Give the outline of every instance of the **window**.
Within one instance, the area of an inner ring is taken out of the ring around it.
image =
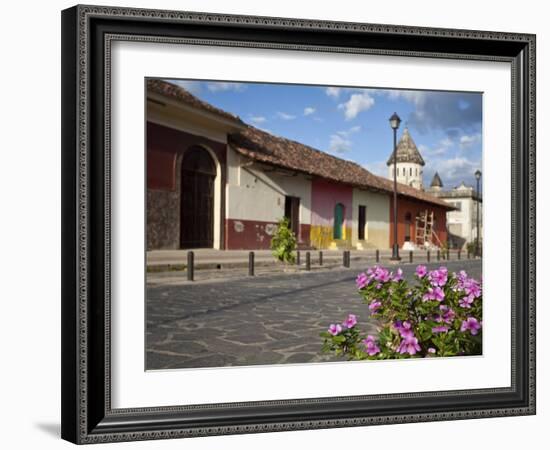
[[[409,171],[409,176],[412,176],[412,166]]]
[[[403,176],[405,176],[405,170],[406,170],[404,166],[403,168]]]

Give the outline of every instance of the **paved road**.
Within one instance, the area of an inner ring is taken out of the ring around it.
[[[354,281],[357,273],[355,269],[336,269],[328,271],[307,273],[281,274],[236,280],[174,285],[148,285],[147,318],[147,369],[158,369],[234,366],[263,364],[304,363],[334,360],[332,356],[320,354],[322,340],[318,335],[332,322],[341,321],[350,313],[356,314],[362,329],[374,333],[374,324],[369,320],[368,309],[357,294]],[[477,278],[481,275],[481,261],[451,261],[446,265],[453,271],[464,269]],[[402,265],[405,275],[410,278],[416,265]],[[435,263],[431,267],[442,265]]]

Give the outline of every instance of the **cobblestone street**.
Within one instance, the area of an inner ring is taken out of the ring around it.
[[[179,282],[167,277],[165,282],[157,275],[154,283],[149,284],[147,290],[147,369],[161,369],[236,366],[263,364],[304,363],[332,360],[329,356],[320,354],[322,339],[319,335],[330,323],[342,321],[350,313],[357,314],[360,328],[368,332],[375,332],[374,324],[369,320],[368,307],[363,304],[355,289],[355,277],[361,268],[352,266],[352,269],[334,268],[330,270],[270,275],[266,273],[254,277],[225,280],[221,278],[191,283]],[[478,279],[481,274],[481,261],[477,260],[430,263],[429,268],[445,265],[453,272],[463,269]],[[401,264],[407,279],[413,275],[416,265]]]

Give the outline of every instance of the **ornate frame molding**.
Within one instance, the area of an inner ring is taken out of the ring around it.
[[[62,436],[75,443],[90,443],[322,428],[535,414],[535,35],[523,34],[294,19],[91,6],[76,6],[63,12],[63,131],[63,250],[62,314],[63,349]],[[331,52],[477,60],[509,62],[512,66],[512,336],[512,385],[508,388],[290,400],[278,401],[112,410],[110,398],[110,82],[111,44],[116,40]],[[335,414],[332,406],[363,402],[346,413]],[[222,420],[216,413],[235,411],[235,418]],[[381,400],[395,403],[395,410],[380,407]],[[242,414],[243,407],[251,408],[257,419]],[[351,45],[350,36],[370,45]],[[248,40],[238,38],[240,29],[247,32]],[[444,41],[453,52],[442,51]],[[302,414],[288,414],[291,406]],[[91,151],[102,147],[102,156]],[[257,420],[258,413],[263,414],[267,420]],[[157,35],[149,33],[154,23]],[[398,413],[406,405],[408,413]],[[312,30],[320,32],[314,40]]]

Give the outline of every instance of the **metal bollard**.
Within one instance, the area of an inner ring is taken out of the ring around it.
[[[437,250],[437,255],[436,257],[437,261],[440,261],[441,253],[440,255],[440,250]]]
[[[322,266],[323,264],[323,252],[321,251],[319,251],[319,265]]]
[[[296,254],[296,264],[299,266],[301,263],[301,256],[300,251],[297,251]]]
[[[412,263],[413,263],[413,251],[409,251],[409,262]]]
[[[249,276],[253,276],[255,275],[254,264],[254,256],[255,256],[253,251],[252,251],[250,252],[249,253],[249,257],[248,274]]]
[[[470,259],[471,258],[471,254],[469,249],[467,249],[467,259]]]
[[[430,252],[428,249],[427,254],[427,262],[430,262]]]
[[[377,249],[375,254],[376,262],[377,263],[379,263],[380,259],[380,253],[378,249]]]
[[[450,251],[451,250],[447,249],[447,258],[446,256],[447,261],[450,261]]]
[[[306,254],[305,267],[306,271],[310,271],[311,269],[311,261],[310,254],[309,250]]]
[[[457,259],[460,260],[461,260],[461,249],[459,249],[457,253]]]
[[[190,281],[194,281],[194,252],[190,250],[187,254],[187,280]]]

